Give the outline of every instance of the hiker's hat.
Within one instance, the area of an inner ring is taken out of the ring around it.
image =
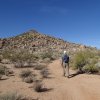
[[[64,55],[65,54],[68,52],[64,51]]]

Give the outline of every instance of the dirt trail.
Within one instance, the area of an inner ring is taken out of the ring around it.
[[[60,60],[57,60],[55,61],[51,64],[49,65],[49,69],[51,73],[51,77],[53,78],[45,80],[45,85],[49,86],[49,88],[53,88],[54,89],[50,92],[44,94],[44,92],[41,97],[40,95],[41,100],[100,100],[100,76],[96,75],[90,75],[84,74],[78,75],[74,77],[71,78],[63,77],[63,72],[60,62]],[[71,74],[74,72],[70,70],[70,74]]]
[[[20,77],[19,78],[19,74],[21,70],[22,69],[14,69],[15,74],[16,75],[8,78],[10,79],[0,81],[0,94],[12,91],[18,91],[18,93],[21,93],[27,96],[35,98],[39,98],[39,100],[100,100],[100,76],[96,75],[93,75],[81,74],[71,78],[64,77],[63,75],[63,71],[61,65],[60,60],[56,60],[48,66],[49,70],[51,74],[50,77],[52,78],[48,79],[45,79],[43,80],[44,84],[44,86],[52,90],[50,91],[39,93],[35,92],[33,88],[28,88],[30,87],[35,83],[30,84],[23,82],[22,81]],[[70,72],[70,74],[72,74],[74,73],[71,69]],[[30,69],[33,70],[33,68]]]

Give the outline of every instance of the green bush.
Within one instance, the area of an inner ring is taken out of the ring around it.
[[[53,55],[53,53],[51,52],[43,52],[41,55],[42,60],[43,59],[50,58],[50,60],[54,60]]]
[[[20,52],[21,53],[17,53],[10,59],[15,63],[15,67],[18,68],[29,67],[33,67],[32,63],[38,60],[39,59],[38,55],[29,53],[27,52],[22,53]]]
[[[80,69],[80,71],[82,67],[87,63],[87,59],[83,52],[80,52],[76,54],[74,60],[74,65],[76,69]]]
[[[88,58],[88,64],[96,64],[98,61],[99,60],[95,57],[93,58]]]
[[[89,72],[93,73],[94,72],[98,72],[98,69],[94,66],[98,61],[98,57],[97,53],[93,52],[95,51],[85,50],[86,51],[81,51],[79,52],[75,55],[73,61],[72,59],[73,64],[70,65],[73,65],[75,69],[79,69],[79,71],[83,71],[84,69],[85,72]]]
[[[3,60],[4,59],[11,59],[15,52],[12,50],[6,50],[2,51]]]
[[[35,55],[28,52],[17,52],[19,53],[15,53],[12,57],[11,60],[14,62],[25,62],[29,63],[34,61],[34,60],[38,59],[38,56]]]
[[[4,59],[8,59],[15,63],[22,63],[22,64],[26,62],[30,64],[30,63],[35,61],[40,58],[39,57],[37,54],[31,54],[29,51],[25,50],[18,51],[14,51],[10,50],[12,51],[8,50],[6,50],[2,52],[3,57]]]
[[[99,69],[93,64],[88,64],[83,67],[83,71],[86,73],[95,73],[99,72]]]

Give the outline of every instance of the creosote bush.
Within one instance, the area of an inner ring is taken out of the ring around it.
[[[88,73],[91,72],[89,73],[99,72],[99,70],[95,65],[98,61],[98,56],[97,58],[98,55],[92,51],[88,50],[84,51],[81,51],[76,54],[73,60],[73,64],[75,68],[75,69],[79,69],[79,71],[83,71],[87,73]]]
[[[84,52],[80,52],[76,54],[74,60],[74,67],[77,69],[81,70],[81,69],[87,62],[87,58],[84,54]]]
[[[93,64],[88,64],[83,67],[83,71],[86,73],[95,73],[99,72],[99,69]]]

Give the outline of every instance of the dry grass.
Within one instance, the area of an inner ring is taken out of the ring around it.
[[[46,88],[42,82],[43,81],[36,81],[34,85],[34,90],[39,93],[44,92],[50,91],[54,89],[51,88],[51,89]]]
[[[45,68],[47,66],[45,65],[38,64],[34,66],[34,69],[37,70],[41,70]]]
[[[31,72],[28,68],[27,70],[22,70],[20,74],[20,77],[23,79],[32,75],[32,70]]]
[[[32,83],[32,82],[36,81],[36,74],[33,74],[31,70],[28,69],[26,70],[21,71],[20,76],[24,82],[28,83]]]
[[[21,95],[17,93],[7,93],[5,94],[0,96],[0,100],[28,100],[25,98]]]
[[[49,78],[49,76],[50,74],[48,69],[46,68],[45,68],[41,70],[41,74],[43,78]]]

